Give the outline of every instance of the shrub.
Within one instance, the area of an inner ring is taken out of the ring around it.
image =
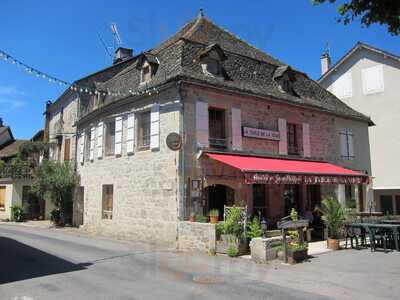
[[[24,211],[22,206],[18,205],[15,205],[11,206],[11,217],[12,221],[18,222],[22,222],[24,219]]]
[[[228,214],[226,215],[225,220],[222,224],[222,233],[225,234],[230,234],[234,235],[239,238],[243,235],[242,214],[242,208],[240,207],[234,206],[232,207],[231,207]]]
[[[261,237],[263,232],[262,231],[261,225],[258,217],[256,215],[248,225],[247,232],[247,236],[250,238],[254,238]]]
[[[50,219],[53,223],[58,224],[60,221],[60,210],[56,208],[54,209],[50,212]]]
[[[343,228],[346,219],[347,211],[338,201],[336,198],[331,197],[327,197],[322,200],[322,206],[319,210],[322,214],[322,219],[328,228],[329,233],[329,237],[333,239],[338,239]]]
[[[228,256],[230,257],[234,257],[238,256],[238,251],[237,247],[236,247],[232,245],[228,247],[227,252]]]

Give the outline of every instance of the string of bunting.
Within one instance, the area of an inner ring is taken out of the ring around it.
[[[84,86],[69,82],[50,75],[37,69],[32,67],[17,59],[4,51],[0,50],[0,59],[1,59],[14,65],[21,68],[29,74],[33,75],[48,81],[48,82],[58,84],[61,86],[69,87],[70,89],[79,93],[85,93],[90,95],[113,96],[121,96],[123,97],[131,95],[136,96],[147,94],[149,95],[158,93],[158,91],[155,87],[139,91],[131,89],[127,90],[112,90],[108,89],[102,90]]]

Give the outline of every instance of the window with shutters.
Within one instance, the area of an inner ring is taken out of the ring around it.
[[[362,75],[362,79],[363,93],[366,94],[370,94],[382,92],[384,91],[384,84],[383,69],[382,65],[377,65],[377,66],[366,68],[361,71]]]
[[[115,124],[114,119],[113,121],[106,123],[105,130],[105,155],[113,155],[115,151]]]
[[[288,154],[291,155],[298,155],[299,153],[298,141],[297,134],[297,129],[296,124],[288,123],[287,124],[287,136],[288,150]]]
[[[341,154],[341,158],[345,160],[353,160],[354,158],[354,149],[353,134],[351,130],[349,129],[344,129],[340,131],[340,138]]]
[[[349,72],[344,74],[337,78],[333,84],[332,89],[332,93],[337,97],[340,99],[351,98],[352,96],[352,74]]]
[[[146,111],[146,112],[139,113],[137,116],[137,140],[138,150],[146,150],[150,149],[150,143],[151,131],[150,133],[151,118],[150,120],[151,115],[150,111]]]
[[[103,185],[102,196],[102,218],[105,219],[112,219],[113,209],[113,185],[108,185],[110,184],[106,185]]]
[[[6,192],[6,187],[4,186],[0,186],[0,210],[5,210]]]
[[[225,110],[216,108],[209,108],[209,143],[211,147],[220,148],[226,148],[226,139],[225,116]]]

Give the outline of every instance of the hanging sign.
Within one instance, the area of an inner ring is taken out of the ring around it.
[[[243,127],[243,135],[244,137],[255,138],[271,140],[275,140],[279,141],[280,139],[280,135],[279,131],[274,131],[263,129],[247,127]]]

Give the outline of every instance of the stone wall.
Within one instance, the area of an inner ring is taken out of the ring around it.
[[[177,240],[178,205],[179,199],[179,151],[173,151],[168,148],[165,141],[168,134],[172,132],[179,132],[180,105],[176,88],[138,102],[130,102],[127,106],[100,116],[79,128],[80,133],[101,121],[110,120],[117,114],[122,114],[123,120],[122,143],[122,156],[104,156],[100,159],[97,158],[97,146],[95,141],[94,160],[78,164],[78,170],[81,180],[81,185],[84,189],[84,227],[88,230],[119,237],[167,245],[175,245]],[[160,105],[160,148],[156,150],[135,151],[134,154],[127,154],[126,146],[127,128],[127,114],[133,110],[137,111],[149,109],[157,101]],[[113,211],[111,220],[102,218],[102,187],[106,184],[113,184]]]
[[[179,249],[185,250],[205,252],[214,252],[216,244],[216,234],[215,225],[210,223],[202,223],[185,221],[181,221],[178,225],[178,230],[179,234],[178,245]]]

